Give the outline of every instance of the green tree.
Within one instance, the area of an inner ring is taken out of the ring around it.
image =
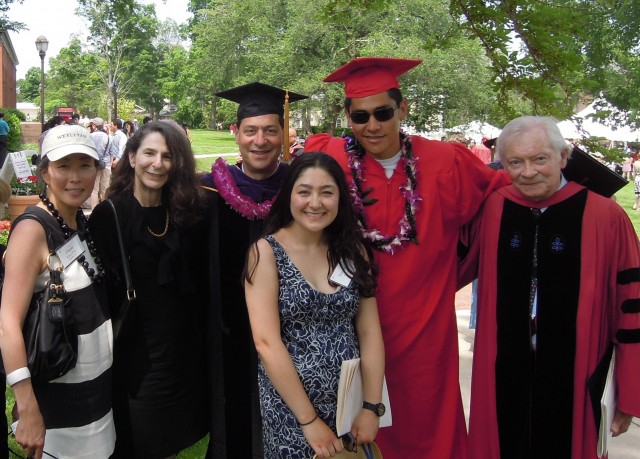
[[[47,83],[46,87],[47,97],[59,100],[65,101],[65,105],[73,107],[76,112],[91,116],[96,116],[99,108],[97,104],[104,89],[97,69],[99,60],[95,53],[83,49],[81,41],[77,37],[73,37],[67,47],[61,49],[58,55],[50,59],[50,69],[47,75]]]
[[[143,69],[149,70],[149,61],[154,52],[151,40],[156,36],[158,24],[153,5],[144,5],[134,0],[115,0],[108,2],[97,0],[79,0],[79,6],[75,12],[89,23],[90,36],[88,40],[89,47],[96,59],[96,69],[103,86],[103,90],[108,94],[107,101],[109,114],[113,113],[115,97],[126,98],[138,84],[143,86],[152,80],[153,75],[144,74]]]
[[[190,73],[188,77],[192,87],[192,93],[199,102],[207,104],[210,108],[209,127],[213,128],[216,121],[216,98],[213,94],[223,89],[231,87],[232,82],[242,73],[242,62],[245,54],[244,47],[248,36],[251,22],[261,19],[249,11],[255,6],[253,1],[242,0],[232,4],[228,2],[215,0],[191,2],[192,6],[197,4],[196,20],[192,23],[191,32],[193,42],[190,52]],[[261,12],[260,16],[267,16],[263,13],[270,9],[266,9]]]
[[[24,0],[0,0],[0,30],[17,31],[21,30],[26,29],[26,24],[19,22],[10,20],[7,14],[9,12],[11,3],[15,3],[22,4]]]
[[[152,117],[156,117],[163,106],[165,98],[176,104],[185,95],[190,94],[190,88],[184,86],[180,75],[185,71],[188,55],[183,45],[184,31],[171,18],[159,24],[156,37],[150,40],[151,45],[140,52],[137,58],[137,63],[133,73],[136,83],[132,88],[130,96],[146,108]]]
[[[18,98],[20,102],[33,102],[40,96],[40,86],[41,70],[37,67],[31,67],[27,72],[24,79],[18,80],[17,83],[19,90]]]
[[[472,35],[480,39],[490,60],[500,94],[500,102],[504,102],[509,91],[516,91],[534,104],[535,112],[563,116],[568,115],[577,101],[586,95],[604,94],[607,99],[622,109],[638,110],[640,103],[638,92],[640,81],[638,70],[638,42],[640,38],[640,3],[636,0],[585,0],[562,1],[554,0],[542,2],[536,0],[475,2],[468,0],[453,0],[452,11],[464,18],[463,25]]]
[[[197,23],[191,30],[194,41],[191,54],[191,63],[198,78],[211,91],[257,80],[314,96],[312,100],[296,103],[295,108],[302,118],[304,130],[309,128],[309,113],[321,109],[325,123],[321,128],[332,131],[341,112],[343,95],[341,86],[322,84],[322,78],[339,65],[355,57],[378,55],[421,58],[426,62],[402,80],[412,108],[410,122],[420,128],[427,128],[436,123],[435,114],[444,109],[450,122],[456,122],[466,116],[486,118],[495,100],[492,92],[489,68],[478,42],[463,36],[458,25],[449,14],[448,4],[441,0],[368,1],[351,3],[343,8],[340,3],[326,0],[318,2],[317,8],[310,8],[307,2],[299,0],[266,1],[262,0],[238,1],[232,9],[226,2],[211,0],[207,2],[191,2],[199,5]],[[212,100],[212,115],[217,104]]]
[[[636,0],[485,0],[452,0],[449,5],[450,19],[442,17],[438,2],[424,2],[437,8],[435,14],[425,16],[419,4],[412,6],[416,13],[413,19],[404,17],[397,23],[410,28],[413,23],[423,27],[422,41],[426,51],[445,46],[462,31],[482,46],[492,75],[490,80],[497,97],[498,110],[492,109],[494,118],[512,117],[522,113],[552,114],[561,117],[569,116],[577,102],[586,97],[602,94],[619,109],[630,110],[630,120],[636,120],[640,105],[640,58],[638,48],[640,40],[640,2]],[[387,14],[400,18],[406,1],[374,0],[325,0],[318,3],[318,8],[326,23],[333,23],[338,18],[351,25],[353,11]],[[401,39],[406,34],[391,31],[379,15],[375,25],[380,31]],[[461,103],[473,100],[462,96]],[[443,34],[443,26],[449,31]]]
[[[0,111],[4,111],[5,114],[4,119],[9,126],[9,131],[7,135],[7,151],[19,151],[21,148],[21,120],[17,114],[15,109],[4,109],[0,108]]]

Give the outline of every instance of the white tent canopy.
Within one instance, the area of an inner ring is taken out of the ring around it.
[[[466,124],[459,125],[445,130],[450,133],[461,132],[468,138],[474,140],[478,145],[481,141],[482,137],[493,138],[498,137],[501,131],[502,130],[485,122],[477,121],[473,121]]]
[[[558,123],[558,127],[565,139],[577,139],[591,137],[601,137],[611,141],[630,142],[634,142],[639,140],[640,132],[626,125],[619,126],[615,127],[611,117],[604,119],[605,123],[600,122],[589,116],[597,113],[596,106],[604,106],[604,110],[615,110],[608,102],[596,101],[584,109],[567,120],[562,121]]]

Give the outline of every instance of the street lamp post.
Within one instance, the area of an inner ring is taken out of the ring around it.
[[[44,97],[45,81],[44,64],[44,60],[49,43],[46,37],[41,35],[37,38],[35,43],[41,60],[41,83],[40,87],[41,91],[41,104],[40,111],[41,125],[41,129],[44,130]]]

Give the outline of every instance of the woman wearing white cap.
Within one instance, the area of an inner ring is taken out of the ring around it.
[[[112,352],[112,329],[101,281],[104,276],[101,262],[98,258],[80,206],[90,196],[96,176],[98,156],[88,130],[78,126],[65,125],[52,128],[43,142],[39,168],[46,185],[38,205],[29,207],[25,213],[33,216],[19,218],[14,224],[5,258],[5,277],[0,314],[0,348],[8,382],[15,395],[19,420],[16,430],[16,439],[30,457],[41,458],[44,452],[46,457],[107,458],[113,452],[115,441],[110,395]],[[61,276],[77,327],[78,352],[76,366],[62,376],[49,382],[32,381],[28,367],[22,328],[33,293],[42,289],[49,277],[47,234],[50,234],[57,255],[50,258],[52,264],[65,267]],[[64,243],[69,250],[58,250]]]

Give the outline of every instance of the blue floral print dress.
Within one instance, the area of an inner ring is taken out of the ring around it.
[[[359,357],[359,347],[354,325],[354,320],[359,304],[359,292],[353,284],[348,287],[340,287],[336,292],[328,294],[317,291],[308,283],[273,236],[269,235],[264,238],[271,246],[274,252],[279,278],[279,308],[281,327],[281,337],[292,359],[305,390],[318,415],[335,432],[337,392],[342,361]],[[262,363],[259,363],[258,375],[263,430],[265,459],[311,459],[315,453],[308,443],[296,418],[277,392],[268,377]]]

